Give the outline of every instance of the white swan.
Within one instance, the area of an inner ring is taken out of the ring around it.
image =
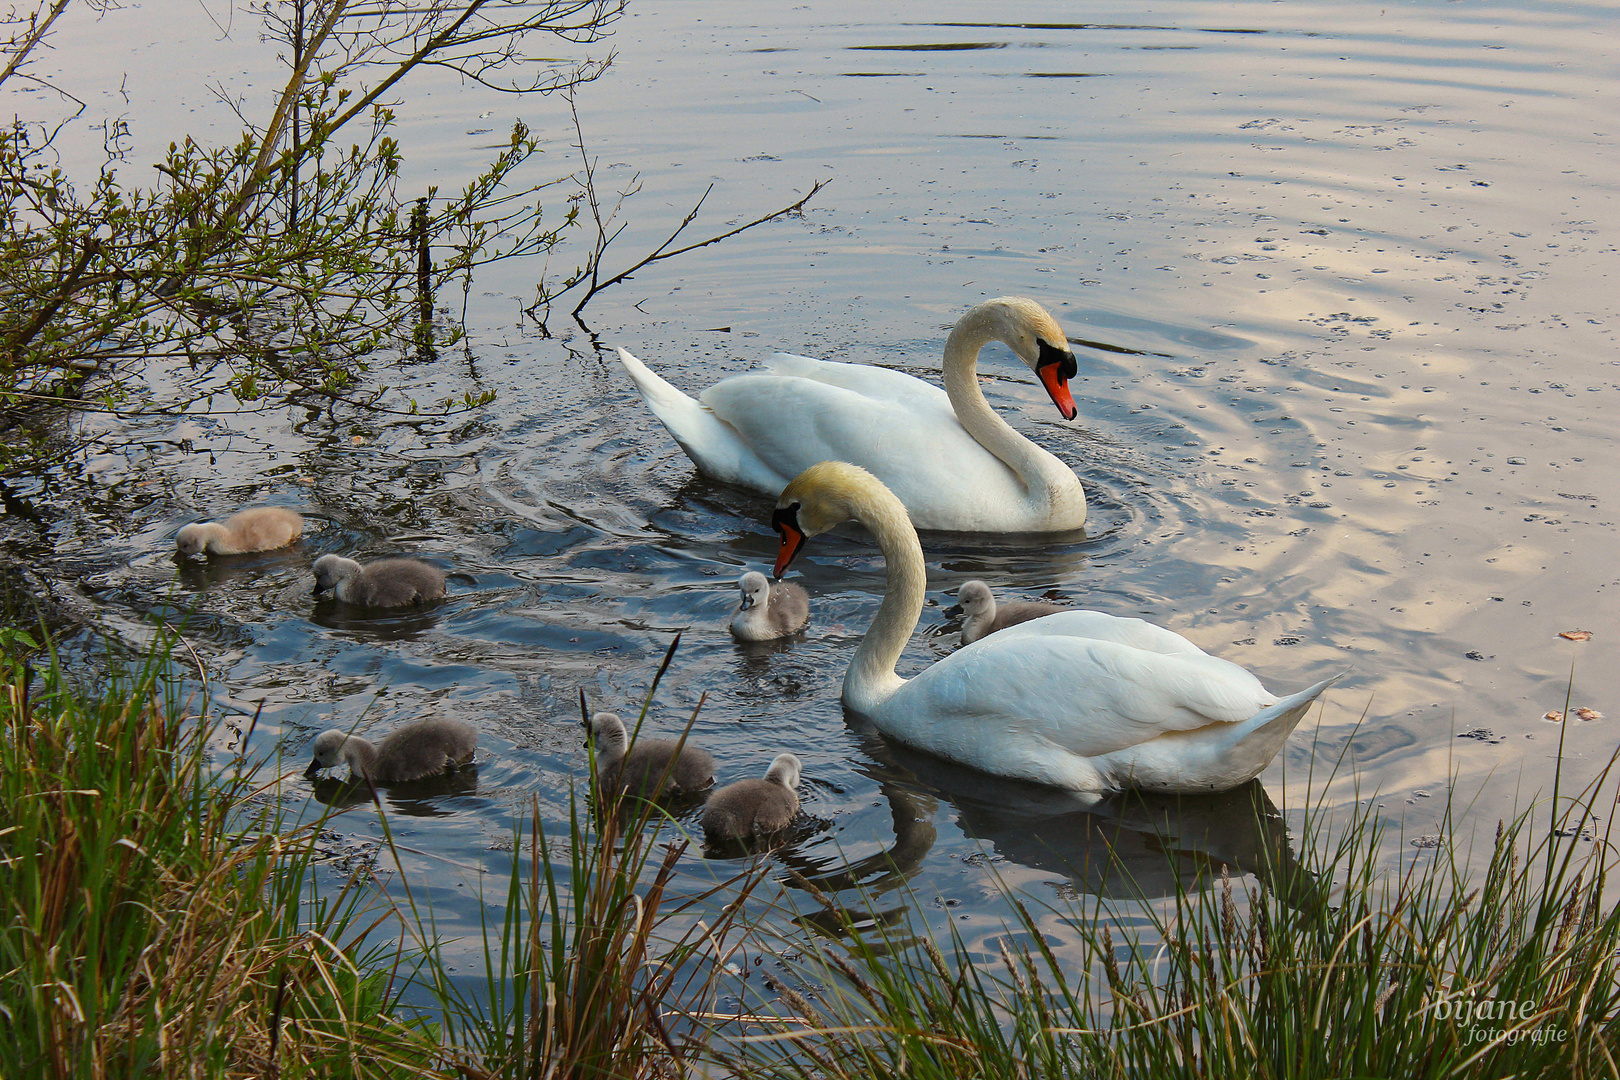
[[[821,361],[779,352],[758,371],[722,380],[694,399],[683,394],[622,348],[618,354],[645,401],[702,473],[775,496],[795,475],[821,460],[849,460],[870,470],[900,498],[916,528],[992,532],[1046,532],[1079,529],[1086,520],[1086,501],[1080,481],[1070,467],[1016,431],[990,408],[979,387],[975,366],[980,349],[993,339],[1006,343],[1038,376],[1066,420],[1077,412],[1066,382],[1078,369],[1062,329],[1040,305],[1029,299],[1005,297],[979,304],[960,318],[947,339],[944,356],[944,391],[915,377],[878,367]]]
[[[921,546],[900,502],[871,473],[843,462],[824,462],[807,469],[783,491],[772,523],[782,538],[775,571],[780,576],[807,538],[854,518],[874,534],[887,564],[885,597],[845,676],[842,701],[895,739],[987,772],[1085,792],[1137,789],[1178,792],[1220,791],[1242,784],[1265,769],[1309,706],[1333,678],[1279,701],[1243,668],[1205,653],[1180,635],[1141,620],[1076,609],[1010,627],[952,653],[908,681],[893,670],[919,619],[927,577]]]

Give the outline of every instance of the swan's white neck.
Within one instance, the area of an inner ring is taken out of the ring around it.
[[[863,486],[851,503],[852,515],[873,533],[884,556],[887,576],[884,598],[846,673],[843,690],[843,702],[858,712],[869,714],[906,683],[895,672],[895,667],[919,620],[926,590],[926,568],[921,546],[904,508],[897,498],[881,485]]]
[[[1024,486],[1032,507],[1039,509],[1042,520],[1073,515],[1071,504],[1080,488],[1070,467],[1019,433],[991,408],[982,391],[977,376],[977,358],[984,345],[996,339],[1007,343],[1007,332],[1001,328],[1004,316],[992,308],[974,308],[955,324],[946,342],[943,364],[943,385],[960,424],[980,444],[1013,471]],[[1084,518],[1082,493],[1079,517]]]

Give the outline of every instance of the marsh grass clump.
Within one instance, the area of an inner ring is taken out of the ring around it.
[[[1302,844],[1316,865],[1267,875],[1265,885],[1220,876],[1209,888],[1127,905],[1098,899],[1088,910],[1039,908],[1012,897],[1016,917],[988,957],[953,932],[943,948],[904,927],[844,936],[807,959],[804,979],[828,988],[810,1003],[796,996],[795,1009],[812,1008],[808,1024],[791,1034],[745,1039],[738,1050],[751,1075],[782,1077],[1167,1077],[1484,1076],[1613,1077],[1620,1054],[1620,915],[1612,899],[1613,850],[1589,810],[1605,787],[1596,782],[1576,799],[1558,801],[1498,825],[1482,875],[1468,873],[1467,832],[1448,819],[1439,846],[1410,847],[1397,872],[1386,867],[1387,836],[1364,809],[1335,826],[1322,815],[1309,815]],[[1057,955],[1046,936],[1059,919],[1094,961],[1083,970]]]
[[[77,685],[50,653],[38,677],[13,648],[0,679],[0,1021],[0,1074],[19,1077],[246,1076],[282,1075],[373,1076],[420,1070],[432,1062],[438,1048],[426,1027],[388,1014],[386,976],[369,975],[377,957],[341,945],[363,911],[355,895],[303,905],[310,830],[286,829],[271,815],[246,812],[244,802],[255,793],[244,767],[217,773],[208,747],[214,725],[188,714],[162,644],[133,668],[115,662],[99,690]],[[363,1060],[352,1052],[356,1041],[367,1046]]]

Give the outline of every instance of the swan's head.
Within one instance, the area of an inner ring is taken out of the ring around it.
[[[780,578],[807,538],[823,533],[844,522],[857,518],[863,505],[869,505],[874,496],[893,504],[904,517],[904,509],[881,481],[864,469],[846,462],[826,461],[809,467],[791,481],[780,496],[771,524],[781,539],[773,576]]]
[[[742,575],[738,583],[742,596],[740,607],[744,610],[765,605],[769,597],[770,582],[763,573],[752,571]]]
[[[590,739],[599,753],[614,757],[623,753],[628,737],[624,724],[618,715],[610,712],[599,712],[591,715],[588,726]]]
[[[958,604],[947,613],[958,612],[970,619],[986,615],[993,616],[996,606],[994,596],[988,585],[979,580],[970,580],[960,587],[957,594]]]
[[[1072,421],[1077,414],[1077,408],[1067,384],[1077,373],[1077,363],[1064,332],[1051,315],[1037,302],[1023,297],[1001,297],[983,303],[964,316],[963,322],[974,318],[987,321],[991,335],[1007,344],[1035,373],[1064,418]]]
[[[793,753],[781,753],[774,759],[765,776],[767,781],[781,784],[790,790],[799,787],[802,766],[800,760]]]
[[[208,542],[213,533],[221,529],[217,523],[207,522],[199,522],[186,525],[179,530],[176,536],[177,553],[182,557],[190,557],[205,551]]]
[[[326,730],[317,737],[312,746],[312,760],[304,775],[308,778],[313,777],[318,771],[338,765],[343,746],[349,736],[343,731],[335,728]]]
[[[318,595],[327,589],[333,589],[342,581],[358,575],[361,570],[360,564],[352,560],[333,554],[326,554],[317,559],[313,566],[313,572],[315,580],[314,594]]]

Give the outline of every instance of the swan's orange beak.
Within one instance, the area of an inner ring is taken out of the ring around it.
[[[1042,363],[1037,369],[1037,375],[1065,420],[1073,420],[1077,415],[1077,408],[1067,384],[1067,375],[1063,364],[1055,360]],[[1072,357],[1069,361],[1070,370],[1075,365]]]
[[[778,508],[772,515],[772,526],[778,533],[781,539],[778,555],[773,570],[773,577],[779,580],[804,543],[806,538],[797,521],[798,502],[784,508]]]

